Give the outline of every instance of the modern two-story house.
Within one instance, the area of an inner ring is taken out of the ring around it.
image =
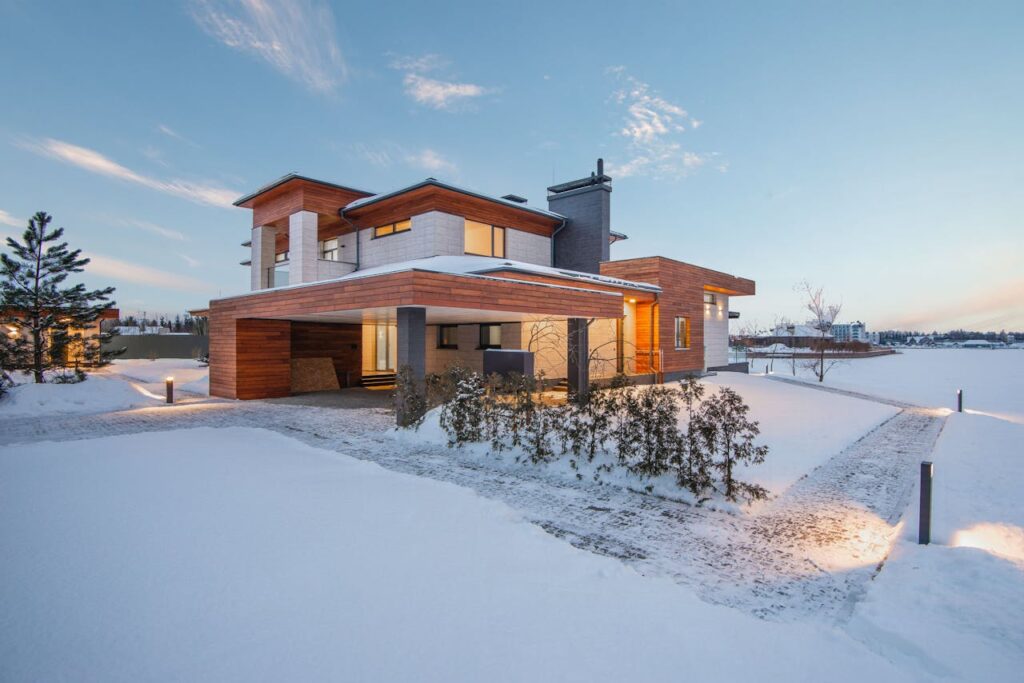
[[[251,292],[209,302],[211,395],[244,399],[286,396],[309,384],[297,380],[305,361],[329,359],[340,388],[386,382],[404,365],[420,377],[456,362],[482,370],[485,349],[512,349],[533,351],[535,370],[551,380],[566,379],[572,388],[622,372],[646,382],[664,381],[727,365],[730,298],[755,294],[755,282],[659,256],[611,261],[612,244],[627,237],[611,229],[611,182],[599,160],[597,173],[548,188],[547,209],[536,208],[517,196],[491,197],[430,178],[383,195],[290,174],[238,200],[235,205],[252,211],[250,254]]]

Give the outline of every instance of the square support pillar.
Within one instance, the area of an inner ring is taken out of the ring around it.
[[[398,307],[397,312],[397,370],[401,370],[405,366],[409,366],[413,373],[414,378],[421,381],[425,379],[426,357],[426,326],[425,307]]]
[[[589,328],[587,319],[581,318],[568,318],[567,350],[568,382],[570,394],[574,394],[579,400],[585,400],[589,390]]]
[[[318,245],[318,217],[315,212],[307,211],[300,211],[289,216],[289,284],[295,284],[315,281],[317,277]]]
[[[269,278],[269,271],[274,265],[276,247],[275,249],[277,230],[271,226],[257,226],[252,229],[251,242],[251,287],[252,291],[268,288],[271,284]]]

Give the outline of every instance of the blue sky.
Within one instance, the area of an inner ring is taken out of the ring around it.
[[[240,266],[251,218],[229,201],[289,171],[381,192],[431,175],[497,195],[514,192],[543,207],[545,186],[587,174],[601,155],[614,178],[613,227],[631,237],[613,248],[615,258],[658,254],[754,278],[759,294],[735,303],[744,320],[770,324],[775,314],[803,318],[793,284],[807,278],[844,303],[843,319],[863,319],[872,327],[1024,329],[1024,7],[1023,3],[606,3],[324,3],[312,0],[271,0],[144,3],[0,1],[0,232],[12,235],[35,210],[48,210],[94,261],[86,281],[116,285],[122,310],[174,313],[247,288],[248,270]]]

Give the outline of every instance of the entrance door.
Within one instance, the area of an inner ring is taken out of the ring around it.
[[[395,342],[397,331],[397,325],[380,324],[375,325],[375,341],[374,370],[379,372],[394,371],[396,360],[397,348]]]

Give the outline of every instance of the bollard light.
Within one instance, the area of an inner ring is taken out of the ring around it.
[[[920,466],[920,497],[919,520],[919,544],[930,544],[932,496],[933,462],[923,461]]]
[[[165,383],[166,387],[166,404],[173,404],[173,394],[174,384],[173,386],[174,379],[172,376],[168,376]]]
[[[963,390],[958,388],[957,393],[957,411],[963,413]]]

